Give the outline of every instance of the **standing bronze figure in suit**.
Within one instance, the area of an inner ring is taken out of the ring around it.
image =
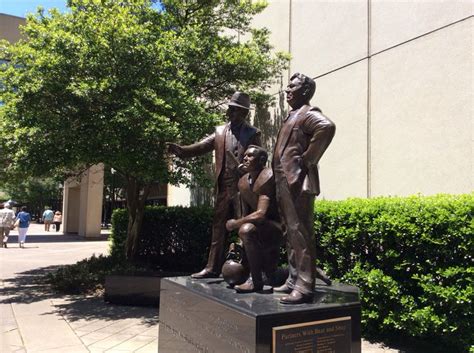
[[[216,181],[216,197],[212,231],[212,239],[207,266],[201,271],[190,276],[194,279],[219,277],[224,260],[224,243],[227,232],[225,224],[228,219],[234,218],[239,206],[237,185],[240,175],[237,167],[242,161],[244,153],[249,145],[261,145],[260,136],[260,131],[245,121],[250,108],[250,98],[247,94],[240,92],[235,92],[228,103],[227,115],[229,122],[215,128],[215,132],[197,143],[186,146],[182,146],[175,144],[169,144],[169,151],[181,158],[192,157],[215,151]]]
[[[317,269],[315,265],[316,255],[313,227],[313,211],[315,196],[320,193],[318,170],[317,164],[330,143],[335,133],[335,124],[324,115],[319,108],[310,106],[310,101],[315,91],[316,86],[314,80],[302,74],[297,73],[290,78],[290,82],[285,90],[287,103],[291,106],[291,110],[283,122],[279,132],[274,150],[272,165],[276,183],[276,194],[284,231],[286,233],[289,269],[289,277],[283,286],[273,289],[277,292],[285,292],[290,294],[280,299],[281,303],[288,304],[297,304],[311,301],[316,276],[320,278],[330,285],[330,281],[321,270]]]
[[[268,157],[266,150],[258,146],[250,146],[245,153],[241,170],[248,173],[241,177],[238,184],[242,205],[242,218],[227,220],[226,226],[229,231],[238,229],[239,235],[244,247],[246,263],[250,268],[251,277],[244,283],[234,287],[237,292],[242,293],[261,291],[264,286],[263,272],[270,284],[276,273],[279,257],[279,250],[282,237],[281,227],[275,197],[275,183],[271,168],[264,168]]]

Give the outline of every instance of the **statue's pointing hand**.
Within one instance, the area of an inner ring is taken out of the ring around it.
[[[180,145],[173,143],[167,143],[168,151],[168,152],[173,154],[177,156],[178,157],[182,157],[183,153],[183,149]]]

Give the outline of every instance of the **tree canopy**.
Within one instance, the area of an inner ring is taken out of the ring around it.
[[[28,211],[35,217],[41,217],[46,205],[56,210],[60,207],[61,203],[60,199],[61,195],[61,191],[58,180],[54,178],[37,178],[31,177],[19,180],[13,180],[2,183],[0,191],[4,192],[7,199],[13,200],[21,205],[28,205]]]
[[[69,0],[71,12],[62,14],[54,10],[47,14],[42,10],[28,17],[24,32],[27,38],[14,45],[2,45],[2,55],[11,62],[2,66],[2,127],[5,150],[11,159],[10,167],[38,175],[48,173],[52,164],[69,169],[105,161],[123,174],[143,181],[182,182],[183,171],[179,168],[174,173],[169,171],[164,142],[171,141],[189,142],[201,137],[221,119],[218,107],[235,89],[261,91],[280,71],[285,62],[283,53],[271,54],[267,30],[250,30],[250,18],[265,7],[261,2],[239,1],[162,1],[163,9],[153,9],[151,1],[143,0],[114,1],[110,0]],[[239,37],[251,33],[247,41],[239,41]],[[189,168],[189,164],[180,165]]]
[[[265,9],[265,2],[244,0],[163,0],[160,7],[153,7],[153,0],[68,0],[69,12],[61,13],[53,9],[47,13],[41,9],[29,16],[23,29],[25,38],[14,44],[1,43],[0,54],[7,62],[0,64],[1,100],[4,104],[0,109],[0,150],[4,154],[0,158],[6,166],[4,171],[39,176],[56,173],[104,162],[111,166],[124,176],[129,183],[128,196],[143,194],[142,189],[151,182],[174,183],[187,181],[186,175],[199,173],[197,161],[178,161],[174,168],[170,168],[165,143],[169,141],[188,143],[204,136],[223,118],[221,105],[235,89],[260,93],[277,78],[288,61],[287,54],[272,51],[266,29],[255,30],[250,27],[252,16]]]

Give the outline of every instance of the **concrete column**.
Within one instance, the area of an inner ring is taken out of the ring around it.
[[[80,196],[79,219],[78,234],[87,238],[94,238],[100,236],[101,226],[101,220],[103,196],[104,174],[104,167],[102,163],[91,167],[85,172],[80,181]]]
[[[63,194],[63,229],[64,233],[78,233],[79,227],[79,219],[80,197],[80,185],[76,179],[71,178],[65,181],[64,185]]]

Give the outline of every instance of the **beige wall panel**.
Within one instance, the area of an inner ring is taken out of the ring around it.
[[[20,17],[13,16],[4,14],[0,14],[0,39],[5,39],[12,43],[17,42],[22,36],[19,27],[25,24],[25,19]]]
[[[275,95],[275,104],[262,109],[256,109],[253,121],[254,126],[258,128],[261,132],[261,136],[262,146],[267,150],[269,157],[268,167],[272,158],[278,132],[283,120],[288,114],[288,108],[283,92],[281,95]]]
[[[291,24],[292,28],[291,35],[291,53],[293,57],[290,72],[300,72],[315,77],[319,75],[361,59],[367,57],[367,23],[368,19],[367,0],[355,0],[351,1],[337,0],[324,1],[318,0],[293,0]]]
[[[472,165],[473,161],[472,148],[472,40],[470,41],[473,22],[471,19],[436,32],[377,55],[372,58],[372,102],[371,106],[372,118],[372,187],[373,195],[407,195],[419,192],[423,194],[448,193],[463,193],[472,191]]]
[[[401,1],[397,0],[371,0],[371,52],[375,53],[455,22],[472,15],[473,11],[473,4],[471,0],[436,0],[432,1],[422,0]]]
[[[290,1],[288,0],[270,0],[267,6],[263,12],[255,16],[252,22],[252,27],[257,28],[262,28],[264,27],[270,30],[270,41],[276,51],[280,51],[289,52],[289,37]],[[282,72],[282,82],[274,83],[267,91],[269,94],[277,94],[281,88],[286,86],[289,73],[287,69]]]
[[[331,144],[321,160],[320,165],[321,193],[318,199],[343,199],[349,197],[367,197],[367,64],[366,60],[320,78],[316,81],[317,87],[315,96],[312,100],[312,104],[319,107],[327,117],[331,119],[336,125],[336,134]]]
[[[471,127],[472,130],[471,135],[471,148],[472,146],[471,153],[472,162],[471,165],[471,185],[474,190],[474,99],[471,95],[470,105]],[[471,21],[471,36],[470,41],[471,51],[474,47],[474,41],[473,43],[474,35],[474,22],[471,18],[470,23]],[[472,58],[471,56],[471,61],[470,65],[471,71],[471,82],[470,87],[472,93],[473,88],[474,78],[474,71]],[[474,2],[473,5],[474,7]]]
[[[262,13],[256,15],[252,22],[252,27],[257,28],[265,27],[271,30],[270,39],[276,50],[284,51],[288,52],[289,40],[289,24],[290,2],[287,0],[270,0],[267,6]]]

